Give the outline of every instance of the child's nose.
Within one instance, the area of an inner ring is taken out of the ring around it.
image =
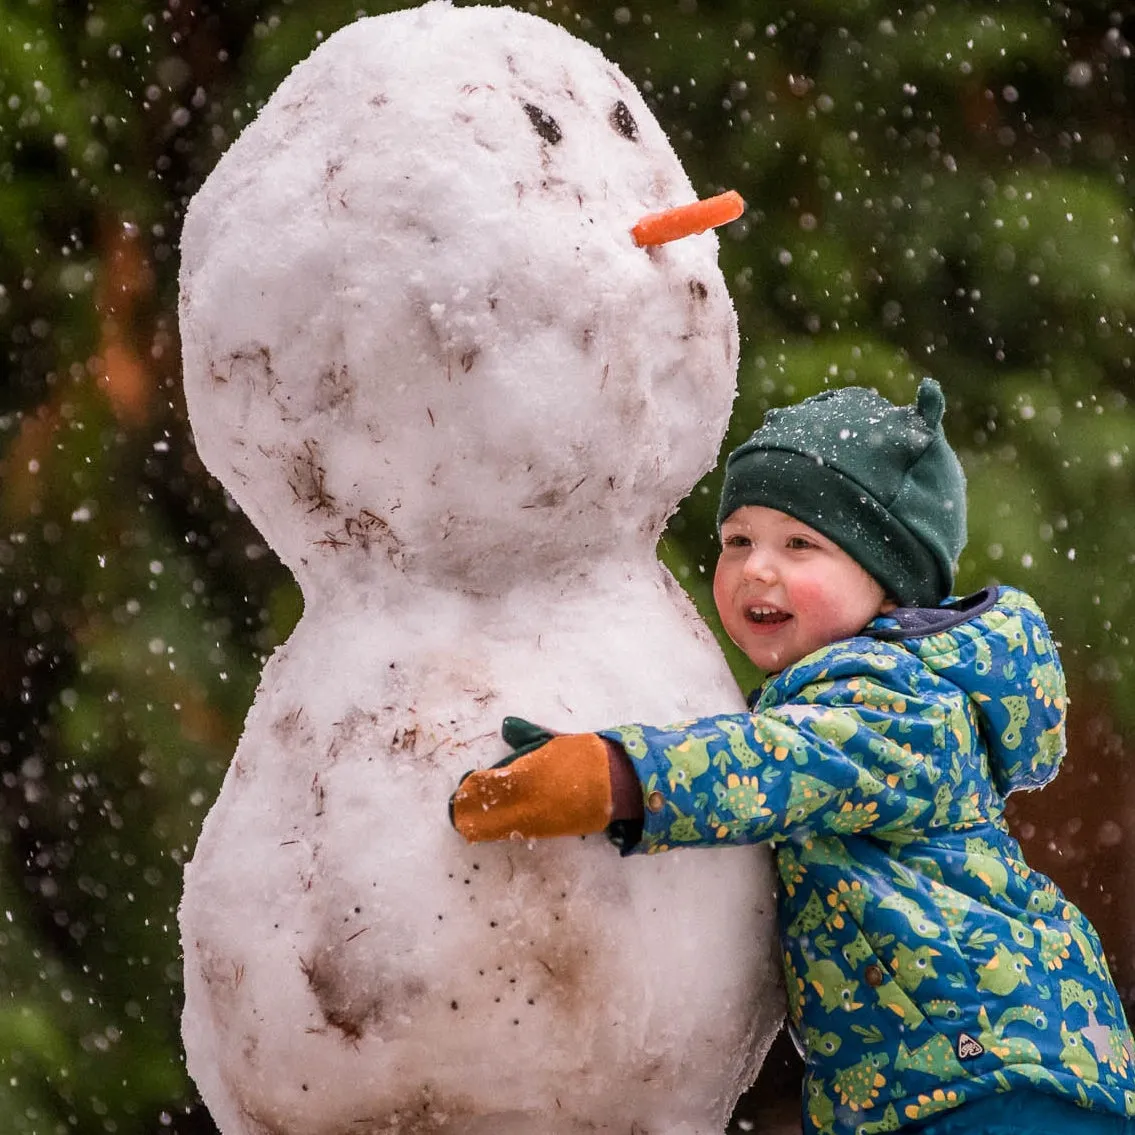
[[[776,569],[775,562],[766,549],[753,547],[746,558],[744,566],[744,573],[748,578],[764,582],[769,582],[776,579]]]

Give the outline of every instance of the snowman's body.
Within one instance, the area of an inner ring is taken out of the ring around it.
[[[189,210],[183,243],[182,322],[187,397],[200,452],[299,579],[306,599],[302,622],[268,664],[238,750],[187,872],[181,915],[186,985],[184,1029],[189,1067],[224,1135],[370,1135],[374,1133],[719,1133],[780,1022],[771,872],[763,849],[704,851],[623,860],[602,837],[468,847],[447,825],[446,801],[462,772],[506,755],[496,731],[508,712],[566,731],[739,710],[743,702],[711,637],[654,556],[663,520],[713,459],[732,401],[736,327],[710,235],[645,252],[627,234],[641,215],[692,199],[688,180],[634,87],[595,51],[542,21],[507,10],[430,6],[357,23],[333,37],[293,73],[220,164]]]

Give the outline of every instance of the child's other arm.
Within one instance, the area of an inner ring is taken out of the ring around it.
[[[491,769],[468,775],[450,805],[456,828],[472,840],[575,834],[605,830],[612,820],[633,819],[641,807],[642,827],[619,827],[620,845],[636,851],[765,841],[806,830],[821,835],[847,835],[867,831],[916,833],[947,823],[959,806],[945,770],[974,757],[963,710],[934,699],[924,704],[877,679],[860,674],[801,688],[791,700],[758,712],[707,717],[660,728],[639,725],[555,738],[544,730],[538,749],[528,748]],[[996,810],[988,786],[975,779],[964,800],[967,822]]]
[[[807,831],[818,836],[846,836],[862,832],[916,835],[958,820],[977,821],[999,810],[987,776],[963,776],[963,771],[980,763],[979,747],[964,707],[965,698],[916,693],[904,684],[890,686],[886,676],[855,671],[836,677],[829,668],[822,681],[802,684],[790,696],[757,712],[709,717],[660,728],[634,725],[601,731],[603,737],[618,742],[631,758],[645,802],[643,835],[635,851],[766,841]]]
[[[638,851],[666,850],[674,847],[759,842],[790,835],[802,827],[820,834],[852,834],[892,818],[901,794],[893,791],[877,769],[854,712],[794,704],[771,712],[725,715],[659,728],[635,725],[603,731],[603,737],[619,742],[629,756],[644,799],[644,831]]]

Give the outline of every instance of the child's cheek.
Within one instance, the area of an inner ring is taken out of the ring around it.
[[[792,606],[801,629],[817,634],[824,638],[838,638],[845,629],[839,624],[843,605],[839,591],[822,580],[802,580],[794,583],[791,592]]]
[[[812,579],[793,581],[790,592],[793,608],[798,617],[813,619],[824,614],[833,615],[838,603],[838,598],[823,581]]]
[[[712,592],[715,605],[720,616],[724,619],[729,605],[729,599],[732,588],[731,584],[729,567],[723,555],[718,558],[714,575]]]

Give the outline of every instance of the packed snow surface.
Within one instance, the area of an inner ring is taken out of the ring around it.
[[[193,199],[183,233],[181,320],[187,402],[200,455],[301,582],[306,610],[293,635],[269,661],[236,754],[188,869],[181,913],[186,989],[184,1032],[189,1068],[224,1135],[369,1135],[376,1132],[547,1135],[601,1131],[693,1135],[719,1133],[780,1024],[772,877],[763,849],[699,850],[624,861],[603,837],[468,847],[448,825],[446,800],[463,771],[504,757],[498,724],[510,712],[568,732],[637,720],[662,722],[744,706],[715,643],[654,554],[664,520],[714,460],[733,400],[738,334],[711,233],[644,250],[628,234],[643,215],[696,199],[688,178],[637,90],[601,53],[541,19],[507,9],[430,5],[359,21],[333,35],[292,72]]]

